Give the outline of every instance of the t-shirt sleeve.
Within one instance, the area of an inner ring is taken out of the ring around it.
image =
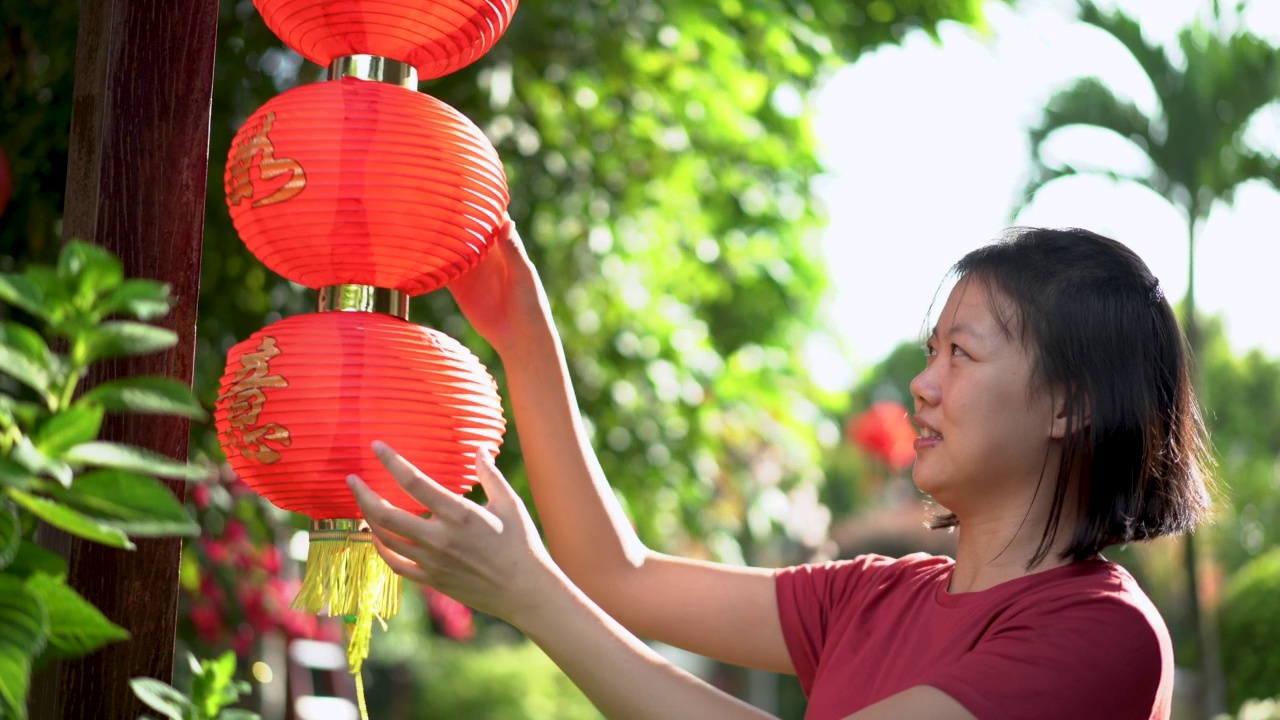
[[[858,593],[894,562],[892,558],[876,555],[864,555],[853,559],[820,564],[804,565],[782,568],[775,572],[775,589],[784,638],[798,678],[806,695],[810,692],[820,656],[827,638],[844,613],[857,607]]]
[[[959,661],[943,669],[925,684],[935,687],[962,704],[981,720],[1108,718],[1118,720],[1150,720],[1164,716],[1156,711],[1169,700],[1157,696],[1172,687],[1165,675],[1172,672],[1172,650],[1160,619],[1151,616],[1155,609],[1135,605],[1111,594],[1086,598],[1066,598],[1017,611],[996,620],[987,636]]]

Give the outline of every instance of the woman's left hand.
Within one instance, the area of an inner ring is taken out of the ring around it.
[[[498,471],[487,449],[477,452],[476,472],[489,501],[485,507],[442,487],[382,442],[374,443],[375,454],[407,493],[432,511],[428,519],[391,505],[354,474],[347,479],[374,537],[378,552],[393,570],[404,577],[429,586],[473,608],[519,625],[518,613],[544,594],[539,591],[556,582],[557,572],[522,501]]]

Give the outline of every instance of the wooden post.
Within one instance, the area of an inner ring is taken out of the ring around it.
[[[166,353],[103,363],[92,372],[89,383],[138,374],[165,375],[190,383],[192,377],[208,157],[209,129],[219,0],[81,0],[63,237],[85,239],[120,255],[128,277],[145,277],[169,283],[178,302],[173,312],[159,323],[178,332],[179,344]],[[133,720],[146,710],[129,689],[130,677],[149,676],[168,681],[172,678],[181,539],[138,540],[136,552],[116,550],[41,528],[40,541],[68,557],[70,584],[133,636],[130,641],[114,644],[80,660],[56,664],[36,675],[31,698],[32,717],[41,720],[72,718]],[[158,416],[112,416],[104,425],[103,438],[138,445],[177,459],[187,458],[189,425],[185,420]],[[182,483],[170,484],[181,499],[186,493]]]

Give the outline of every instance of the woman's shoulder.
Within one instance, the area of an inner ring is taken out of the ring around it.
[[[907,581],[924,582],[941,576],[950,571],[954,561],[948,557],[919,552],[897,557],[874,554],[864,554],[852,558],[803,564],[781,568],[776,571],[776,578],[787,583],[798,582],[826,586],[840,586],[852,584],[867,586],[897,585]]]
[[[1086,622],[1094,628],[1107,628],[1114,632],[1125,628],[1151,637],[1158,642],[1167,642],[1167,628],[1156,607],[1128,570],[1119,564],[1104,560],[1087,560],[1073,563],[1022,578],[1008,598],[1008,608],[1011,615],[1035,614],[1042,617],[1049,625],[1064,624],[1079,628]]]

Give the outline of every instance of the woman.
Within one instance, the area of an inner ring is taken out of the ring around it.
[[[1168,718],[1172,686],[1172,653],[1166,626],[1131,576],[1099,554],[1107,546],[1191,530],[1207,509],[1203,431],[1191,386],[1184,343],[1171,308],[1142,260],[1115,241],[1081,230],[1013,229],[998,242],[968,254],[955,268],[958,279],[928,339],[927,365],[911,384],[919,433],[913,479],[950,513],[935,519],[935,526],[958,528],[956,558],[862,556],[846,562],[767,570],[685,560],[650,551],[637,540],[600,470],[580,419],[545,294],[509,222],[483,265],[451,287],[463,311],[503,358],[527,469],[550,553],[543,547],[524,507],[483,452],[476,467],[490,504],[484,508],[444,490],[382,445],[374,450],[407,490],[436,512],[428,521],[386,505],[355,477],[350,481],[387,561],[399,573],[513,623],[540,645],[609,718],[756,718],[768,716],[665,663],[631,632],[726,662],[798,675],[810,699],[807,719]]]

